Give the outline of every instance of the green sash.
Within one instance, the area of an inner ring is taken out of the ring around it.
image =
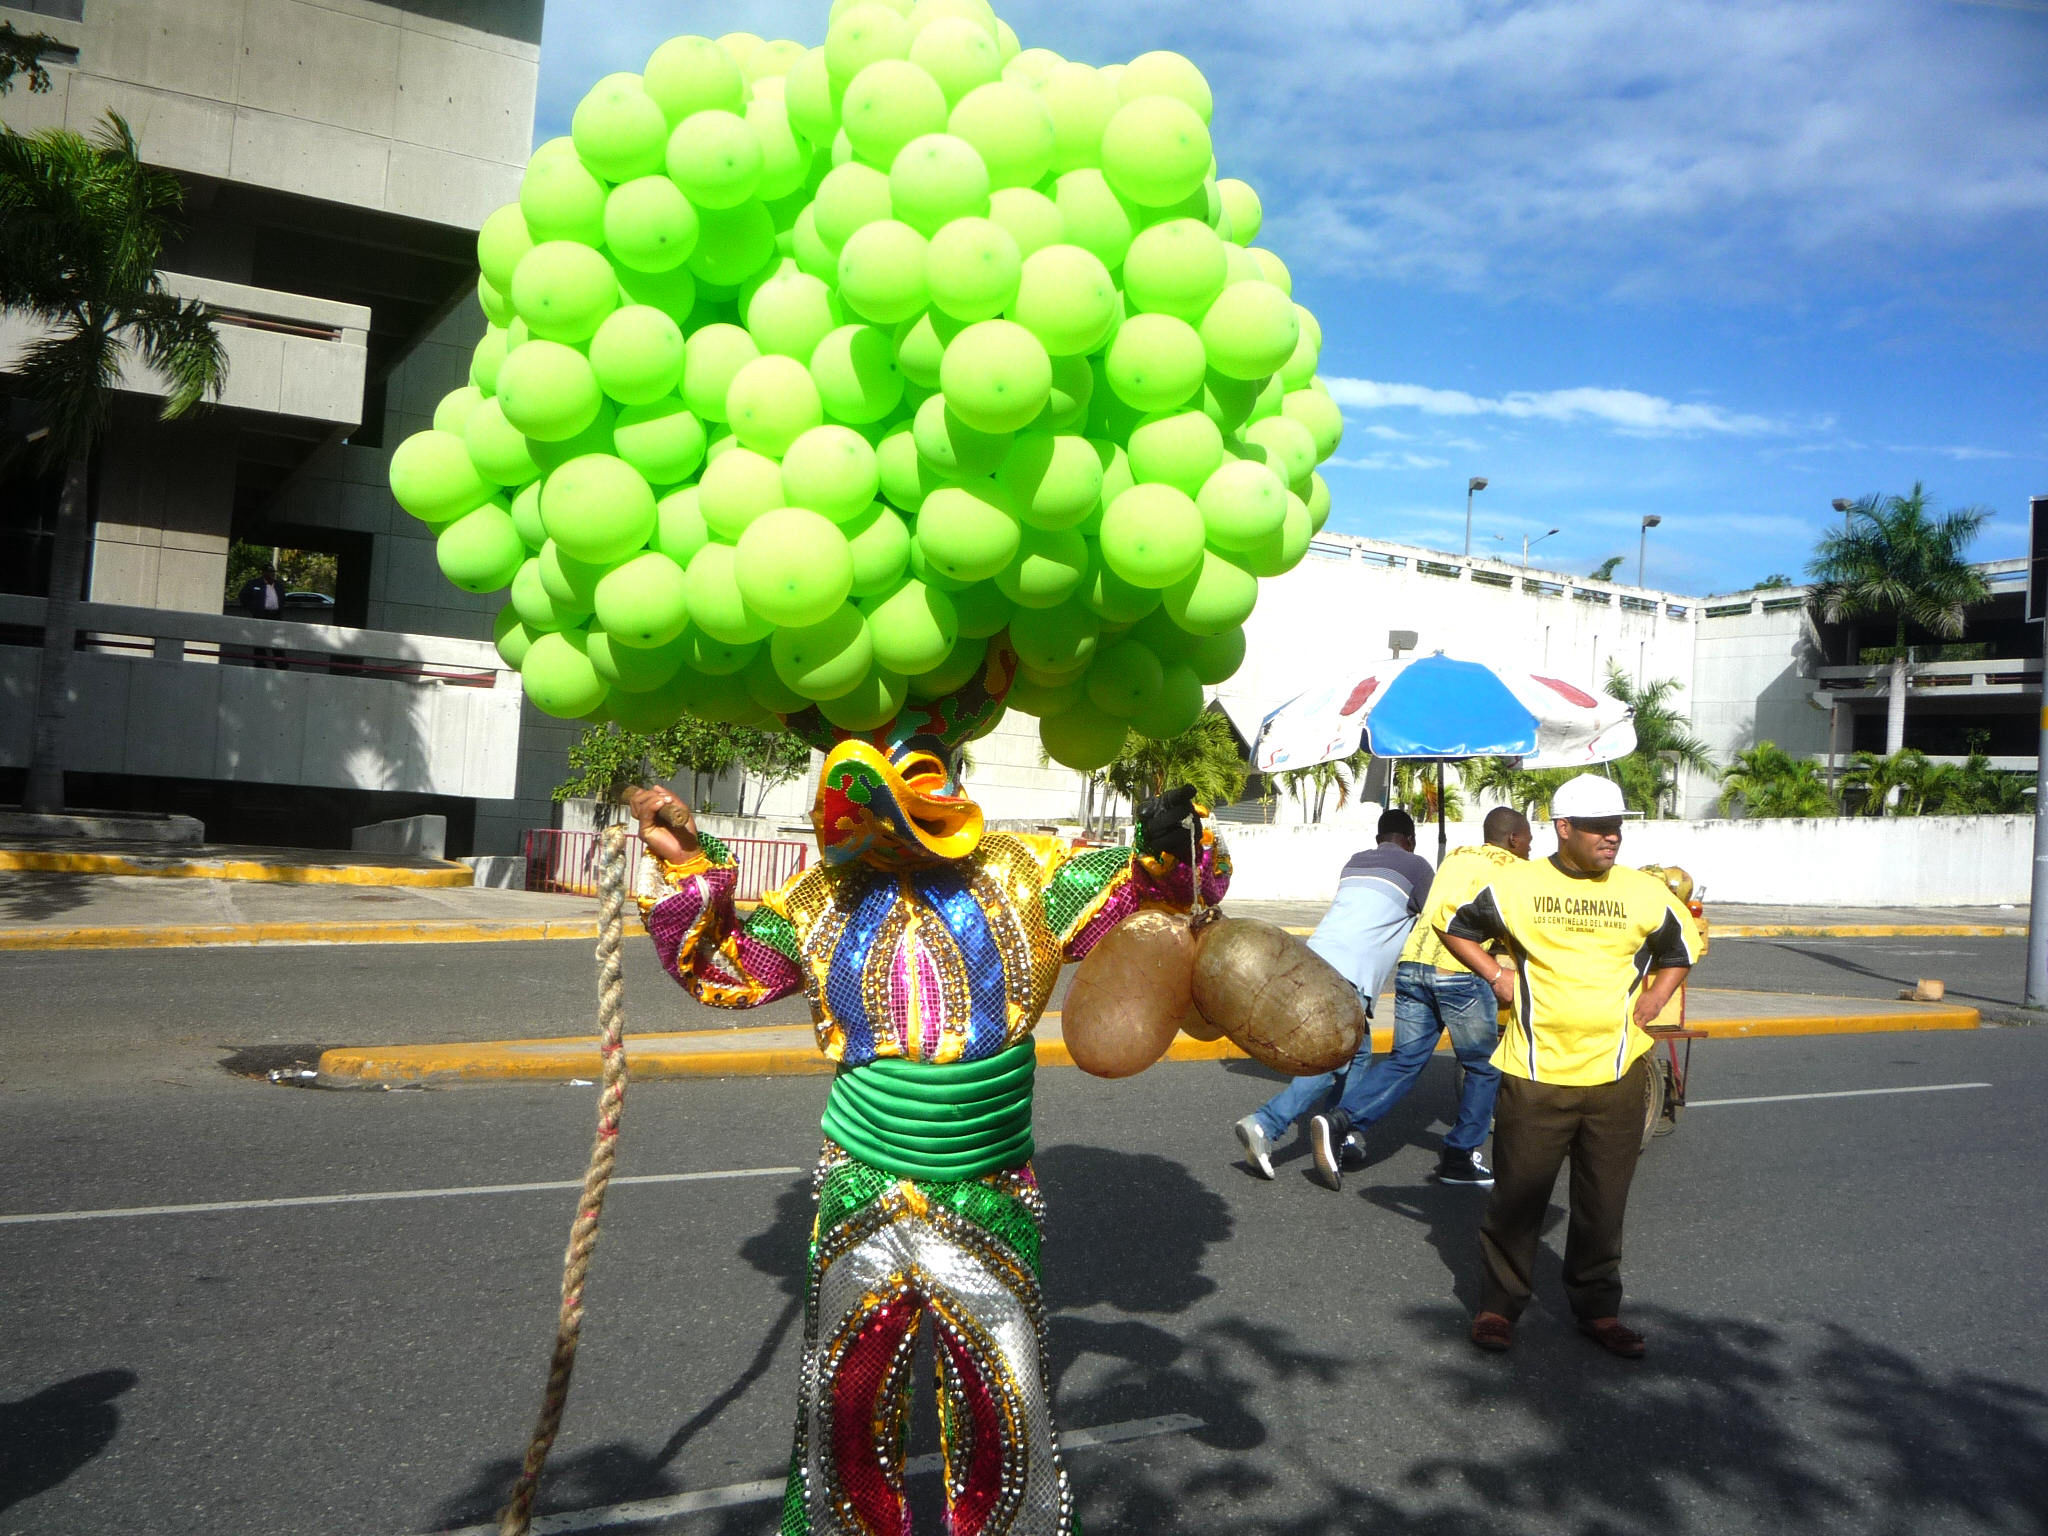
[[[1034,1154],[1031,1120],[1035,1049],[1029,1039],[990,1058],[945,1065],[889,1058],[838,1070],[822,1120],[823,1132],[858,1159],[895,1176],[929,1182],[960,1181],[1019,1166]]]

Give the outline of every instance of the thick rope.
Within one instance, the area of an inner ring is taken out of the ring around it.
[[[602,1074],[595,1141],[565,1256],[558,1327],[541,1412],[512,1495],[499,1517],[499,1536],[527,1536],[536,1488],[565,1411],[583,1317],[583,1290],[597,1240],[602,1207],[616,1159],[619,1128],[628,1075],[624,1045],[625,1011],[621,954],[629,861],[623,827],[606,829],[599,877],[600,931],[597,947]]]

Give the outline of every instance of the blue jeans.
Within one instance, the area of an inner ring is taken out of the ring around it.
[[[1341,1081],[1334,1107],[1346,1114],[1354,1127],[1364,1127],[1383,1117],[1408,1091],[1430,1058],[1443,1031],[1448,1028],[1456,1057],[1466,1074],[1455,1123],[1443,1141],[1446,1150],[1473,1150],[1486,1140],[1500,1077],[1490,1058],[1498,1043],[1497,1002],[1491,988],[1475,974],[1439,974],[1433,966],[1405,961],[1397,967],[1393,1050],[1384,1060],[1372,1062],[1369,1034],[1350,1064],[1340,1072],[1297,1078],[1254,1113],[1270,1141],[1278,1141],[1295,1121],[1325,1105]]]

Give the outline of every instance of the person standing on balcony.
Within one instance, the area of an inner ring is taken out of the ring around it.
[[[246,584],[238,596],[238,604],[249,618],[274,622],[282,619],[285,591],[277,567],[273,564],[265,567],[261,575]],[[251,654],[256,664],[282,669],[286,665],[284,651],[269,647],[254,647]]]

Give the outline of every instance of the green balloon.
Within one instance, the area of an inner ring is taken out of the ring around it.
[[[1105,355],[1105,376],[1112,392],[1129,407],[1146,413],[1171,411],[1192,401],[1200,392],[1207,365],[1202,339],[1193,327],[1179,318],[1157,313],[1131,316],[1119,327]]]
[[[490,593],[504,588],[511,582],[526,559],[526,548],[506,507],[492,501],[469,512],[442,528],[436,539],[436,557],[443,574],[458,588],[474,593]]]
[[[1205,375],[1200,408],[1213,419],[1224,434],[1235,434],[1249,420],[1258,399],[1262,381],[1246,381],[1227,378],[1212,369]]]
[[[912,434],[919,457],[936,475],[953,480],[974,480],[991,474],[1002,464],[1014,440],[1009,432],[984,432],[969,424],[950,408],[946,396],[933,395],[920,406],[913,421]]]
[[[729,389],[742,367],[760,356],[758,345],[747,331],[734,325],[720,323],[705,326],[691,333],[687,339],[682,395],[689,408],[702,420],[721,423],[727,421],[726,400]]]
[[[1040,739],[1047,753],[1053,760],[1077,771],[1091,773],[1107,766],[1121,751],[1128,733],[1128,722],[1104,713],[1087,700],[1081,700],[1065,710],[1040,718]]]
[[[1016,557],[994,578],[1000,590],[1020,608],[1050,608],[1064,603],[1080,589],[1091,560],[1086,540],[1070,528],[1052,531],[1031,527],[1024,529]]]
[[[1341,410],[1328,394],[1309,388],[1291,389],[1283,398],[1282,415],[1307,428],[1313,440],[1315,462],[1319,463],[1331,457],[1341,443],[1344,427]]]
[[[622,562],[597,582],[593,608],[597,619],[616,642],[649,647],[664,645],[681,634],[689,619],[683,568],[663,553],[648,551]]]
[[[699,36],[677,36],[660,45],[650,57],[642,74],[643,89],[660,105],[669,123],[678,124],[693,113],[708,110],[738,111],[746,99],[746,85],[738,65],[726,51],[712,40]]]
[[[507,421],[496,397],[479,401],[475,409],[469,411],[460,432],[473,464],[484,478],[500,486],[523,486],[538,478],[541,471],[530,453],[527,438]]]
[[[1086,679],[1078,677],[1062,684],[1043,684],[1018,676],[1005,700],[1008,707],[1041,719],[1065,712],[1086,698]]]
[[[1013,82],[999,81],[980,85],[961,99],[949,115],[949,132],[971,145],[986,168],[991,187],[1032,187],[1042,180],[1052,166],[1056,146],[1054,121],[1037,92]]]
[[[823,47],[807,49],[803,57],[793,63],[786,78],[785,100],[791,124],[810,143],[818,145],[829,143],[839,126],[838,107]]]
[[[1140,311],[1167,314],[1197,324],[1226,286],[1227,268],[1224,243],[1206,225],[1192,219],[1174,219],[1148,227],[1134,238],[1124,264],[1124,287],[1131,304]]]
[[[892,338],[874,326],[854,324],[832,330],[818,343],[808,363],[826,413],[831,419],[864,426],[887,418],[902,400],[904,380],[896,361]]]
[[[889,592],[859,604],[868,624],[877,666],[908,676],[929,671],[943,663],[958,637],[958,618],[949,594],[914,579],[906,579]]]
[[[1165,589],[1195,570],[1202,561],[1205,529],[1200,513],[1190,496],[1166,484],[1140,484],[1125,492],[1105,509],[1099,540],[1104,560],[1117,575],[1137,586]]]
[[[746,605],[735,576],[735,546],[711,541],[698,550],[686,570],[685,590],[690,622],[714,638],[732,644],[744,644],[766,638],[775,626]]]
[[[1133,475],[1139,482],[1168,484],[1194,498],[1225,460],[1223,438],[1215,423],[1199,409],[1189,409],[1150,417],[1131,434],[1128,455]]]
[[[615,416],[613,439],[616,454],[655,486],[677,485],[689,478],[703,461],[707,442],[703,425],[676,394],[667,394],[653,401],[624,408]]]
[[[931,702],[958,691],[982,670],[987,658],[987,641],[983,639],[960,639],[937,667],[908,678],[908,697],[921,702]]]
[[[854,567],[850,595],[855,598],[871,597],[890,590],[906,570],[912,541],[909,526],[902,517],[879,501],[839,525],[846,539]]]
[[[820,342],[839,322],[828,283],[798,270],[784,270],[771,276],[748,295],[743,306],[747,327],[763,354],[781,354],[807,364]]]
[[[910,577],[949,594],[962,591],[975,583],[953,577],[938,567],[913,536],[907,555],[907,570]]]
[[[535,337],[558,342],[587,341],[618,304],[618,281],[611,266],[600,252],[584,244],[567,240],[549,240],[536,245],[518,264],[510,291],[513,304]]]
[[[837,251],[825,243],[817,234],[814,205],[806,205],[798,214],[789,232],[789,247],[799,269],[829,285],[837,280]]]
[[[480,506],[496,494],[497,487],[485,479],[471,459],[464,437],[448,431],[431,430],[410,435],[393,453],[388,476],[393,495],[403,509],[420,520],[436,527],[445,524]]]
[[[752,523],[767,512],[787,505],[780,466],[772,458],[745,448],[732,448],[708,462],[699,484],[699,508],[714,537],[735,543]]]
[[[991,482],[983,481],[965,485],[944,485],[925,497],[916,517],[916,542],[937,570],[957,581],[974,582],[993,577],[1013,559],[1021,539],[1021,528],[1003,493]]]
[[[1162,606],[1141,619],[1132,629],[1132,637],[1140,640],[1166,663],[1190,662],[1205,641],[1180,628]]]
[[[1034,528],[1051,531],[1073,528],[1088,516],[1102,498],[1103,464],[1095,445],[1080,436],[1033,430],[1018,434],[995,473],[998,481],[1009,494],[1021,520]]]
[[[1053,123],[1054,141],[1050,170],[1057,174],[1098,165],[1102,133],[1121,103],[1116,83],[1089,65],[1064,61],[1049,68],[1038,93]]]
[[[1277,374],[1258,381],[1257,393],[1247,420],[1256,421],[1283,414],[1285,384]]]
[[[1044,430],[1055,433],[1078,432],[1086,426],[1095,377],[1090,358],[1076,356],[1053,359],[1053,383],[1045,412],[1036,424]]]
[[[814,202],[816,228],[820,239],[836,253],[863,226],[892,218],[890,179],[885,172],[855,160],[829,170],[819,185]]]
[[[1105,127],[1100,149],[1103,174],[1114,191],[1145,207],[1165,207],[1179,202],[1201,188],[1213,159],[1209,130],[1198,113],[1184,102],[1172,96],[1145,96],[1124,102]]]
[[[1305,502],[1310,515],[1312,533],[1320,533],[1327,522],[1332,508],[1332,498],[1330,488],[1325,479],[1319,474],[1311,474],[1311,491]]]
[[[893,215],[928,238],[949,222],[961,218],[986,215],[989,207],[989,171],[973,147],[961,138],[945,133],[927,133],[912,140],[895,155],[888,175]]]
[[[647,272],[634,269],[614,257],[611,263],[622,294],[622,303],[638,304],[656,308],[687,329],[691,322],[696,304],[697,282],[686,264],[662,272]]]
[[[1257,599],[1257,578],[1243,567],[1214,552],[1206,552],[1199,570],[1164,591],[1163,607],[1178,626],[1197,636],[1215,635],[1241,625],[1250,616]]]
[[[1242,663],[1247,648],[1243,630],[1237,629],[1200,640],[1188,658],[1188,663],[1201,683],[1211,686],[1219,686],[1231,677]]]
[[[1032,188],[1006,187],[991,192],[990,220],[1004,229],[1016,243],[1021,259],[1047,246],[1063,243],[1066,239],[1065,223],[1056,204],[1044,193]]]
[[[863,67],[848,83],[841,104],[842,129],[859,158],[879,167],[891,166],[903,147],[922,135],[944,131],[948,114],[945,93],[932,77],[905,59],[880,59]]]
[[[709,531],[699,505],[699,486],[692,485],[682,487],[661,498],[657,504],[657,526],[651,542],[653,547],[686,569],[695,555],[709,540]]]
[[[548,592],[543,580],[540,562],[537,557],[526,560],[514,577],[510,589],[510,603],[523,625],[536,632],[550,631],[576,626],[589,616],[589,611],[558,603]]]
[[[531,340],[508,353],[498,370],[495,397],[507,421],[526,436],[546,442],[570,440],[596,420],[603,402],[602,392],[587,357],[567,345],[547,340]]]
[[[1124,448],[1111,441],[1092,436],[1089,441],[1095,451],[1102,470],[1103,483],[1100,508],[1105,509],[1136,483]],[[1083,531],[1092,534],[1099,529],[1099,510],[1095,517],[1095,528],[1088,527],[1084,519]]]
[[[690,626],[680,638],[684,648],[684,662],[695,672],[708,676],[727,676],[742,672],[763,650],[761,641],[734,644],[717,640],[695,626]]]
[[[677,673],[685,713],[711,721],[744,726],[766,726],[773,723],[773,717],[759,705],[738,674],[708,675],[686,666]]]
[[[878,470],[883,497],[903,512],[913,514],[920,509],[927,494],[946,482],[946,477],[929,467],[919,453],[911,424],[902,424],[887,431],[876,445]]]
[[[592,453],[610,453],[614,448],[613,437],[617,416],[611,404],[601,398],[598,411],[581,431],[568,438],[557,441],[545,441],[532,437],[527,438],[527,450],[544,475],[571,459]]]
[[[1092,252],[1109,270],[1122,266],[1139,224],[1133,210],[1110,186],[1102,171],[1091,166],[1068,171],[1058,177],[1053,196],[1064,226],[1066,241]]]
[[[608,193],[603,216],[605,242],[612,255],[629,268],[650,274],[668,272],[685,262],[696,246],[700,227],[697,211],[667,175],[651,174],[626,181]]]
[[[1183,55],[1169,51],[1156,51],[1143,54],[1132,60],[1116,83],[1122,101],[1129,102],[1144,96],[1173,96],[1190,106],[1205,124],[1212,120],[1213,98],[1209,85],[1199,69]]]
[[[589,169],[610,182],[622,182],[661,170],[669,126],[660,106],[643,88],[640,75],[617,72],[601,78],[583,98],[572,116],[571,136],[579,156]]]
[[[1022,260],[1015,239],[999,224],[985,217],[958,217],[941,227],[932,238],[928,252],[928,283],[933,304],[955,319],[968,322],[992,319],[1013,305],[1020,287]]]
[[[867,223],[849,235],[840,253],[838,272],[839,289],[846,303],[862,317],[879,324],[892,325],[917,315],[929,302],[926,275],[927,243],[922,235],[908,224],[892,218]]]
[[[478,302],[489,323],[496,325],[509,325],[516,317],[516,311],[507,292],[500,290],[490,283],[488,279],[480,276],[477,285]]]
[[[740,590],[749,608],[774,624],[797,627],[817,623],[847,600],[852,583],[852,559],[845,538],[830,520],[804,508],[784,507],[764,513],[750,523],[738,541],[734,570]]]
[[[894,354],[899,370],[909,385],[920,391],[935,391],[939,386],[945,348],[966,327],[938,308],[928,308],[916,316],[898,323],[894,329]]]
[[[1095,658],[1102,623],[1092,611],[1076,599],[1059,606],[1039,609],[1019,608],[1014,612],[1009,627],[1010,640],[1021,661],[1044,674],[1066,675],[1086,666]]]
[[[540,517],[539,509],[541,482],[536,480],[523,487],[512,500],[510,509],[514,524],[529,552],[538,551],[548,540]]]
[[[1007,627],[1014,612],[1014,605],[994,580],[984,580],[951,592],[960,634],[963,641],[985,639],[1000,633]]]
[[[1292,302],[1283,291],[1266,282],[1238,282],[1224,288],[1201,321],[1200,333],[1211,367],[1228,377],[1245,380],[1259,379],[1274,373],[1285,364],[1299,341],[1299,321]]]
[[[1162,666],[1159,658],[1140,641],[1125,639],[1102,648],[1090,668],[1086,680],[1087,697],[1094,706],[1105,714],[1125,719],[1138,715],[1156,702],[1162,683]]]
[[[960,17],[938,18],[918,32],[910,44],[908,59],[932,77],[940,86],[949,103],[957,103],[975,88],[1000,79],[1003,61],[994,37],[976,22]]]
[[[1162,594],[1159,589],[1136,586],[1116,574],[1102,558],[1099,546],[1090,543],[1090,565],[1082,586],[1082,599],[1093,613],[1109,624],[1130,624],[1142,619],[1160,606]]]
[[[784,684],[804,698],[820,702],[846,694],[857,686],[873,664],[873,645],[865,619],[851,603],[844,603],[821,621],[808,626],[775,629],[769,647],[775,671]]]
[[[473,349],[469,378],[470,384],[486,397],[496,393],[498,375],[508,351],[506,328],[491,325]]]
[[[1015,431],[1029,424],[1045,408],[1051,389],[1051,363],[1045,347],[1030,329],[1008,320],[988,320],[966,327],[946,349],[941,370],[941,382],[948,408],[975,429],[994,433]]]
[[[1152,740],[1169,741],[1191,729],[1205,709],[1203,686],[1192,667],[1179,661],[1163,665],[1160,687],[1152,700],[1131,717],[1131,727]]]
[[[1272,577],[1282,575],[1299,563],[1305,554],[1313,534],[1312,519],[1304,501],[1290,491],[1287,495],[1287,512],[1281,528],[1255,546],[1234,553],[1234,559],[1257,577]]]
[[[1310,312],[1304,307],[1297,304],[1296,311],[1299,328],[1299,337],[1294,351],[1278,371],[1281,382],[1288,391],[1308,389],[1314,379],[1319,360],[1321,342],[1319,328]]]
[[[687,660],[687,637],[681,634],[659,647],[645,647],[621,643],[604,628],[601,622],[593,620],[587,631],[586,653],[596,673],[611,689],[627,693],[646,693],[660,688],[671,680]]]
[[[844,730],[869,731],[883,726],[901,712],[907,700],[907,679],[900,674],[877,666],[871,669],[848,691],[820,701],[819,709],[828,721]]]
[[[855,4],[835,13],[828,28],[823,49],[830,90],[835,97],[843,93],[859,73],[869,65],[885,60],[902,60],[908,56],[912,36],[902,14],[886,4]]]
[[[1088,665],[1084,663],[1060,672],[1046,672],[1019,660],[1015,675],[1017,680],[1042,688],[1058,688],[1073,684],[1081,686],[1085,698],[1085,681]]]
[[[590,341],[588,360],[600,386],[608,396],[624,405],[643,405],[670,394],[682,378],[684,363],[684,338],[675,321],[658,308],[634,304],[614,311],[599,327]]]
[[[1262,224],[1262,208],[1256,192],[1245,182],[1235,179],[1226,179],[1218,182],[1218,191],[1230,224],[1231,240],[1240,247],[1249,246],[1258,234]]]
[[[777,254],[777,232],[773,216],[764,204],[754,199],[726,209],[705,208],[700,212],[700,238],[688,261],[688,270],[700,284],[726,289],[736,288],[774,259]]]
[[[817,512],[843,525],[872,506],[879,489],[879,476],[874,449],[864,437],[847,427],[822,424],[803,433],[788,447],[781,464],[782,481],[788,504]]]
[[[1071,357],[1095,351],[1116,325],[1118,305],[1116,284],[1099,255],[1077,244],[1048,245],[1025,258],[1021,263],[1018,293],[1010,312],[1011,318],[1034,335],[1050,356]]]
[[[1287,509],[1287,487],[1263,464],[1252,460],[1231,458],[1222,463],[1201,487],[1196,499],[1205,524],[1208,544],[1219,550],[1232,551],[1254,548],[1272,537],[1284,523]]]
[[[1294,417],[1282,414],[1255,421],[1247,427],[1243,437],[1246,443],[1264,451],[1266,465],[1290,487],[1300,486],[1306,488],[1308,478],[1318,462],[1317,445],[1310,428]]]
[[[731,110],[711,109],[698,111],[678,123],[666,143],[665,164],[669,176],[699,210],[735,208],[753,198],[761,180],[763,165],[762,145],[739,114]]]
[[[519,617],[517,610],[509,604],[498,610],[494,618],[494,640],[497,650],[507,666],[515,670],[519,668],[527,651],[539,632],[528,628]]]
[[[488,216],[480,227],[477,239],[477,254],[482,277],[501,293],[509,293],[512,276],[519,262],[534,243],[517,202],[501,206]]]
[[[558,544],[550,539],[543,544],[539,553],[540,583],[560,612],[589,613],[594,606],[596,585],[611,567],[605,564],[582,561],[564,553]]]
[[[1248,252],[1260,269],[1263,279],[1290,297],[1292,292],[1291,275],[1284,262],[1274,253],[1263,248],[1253,247]]]
[[[579,630],[547,632],[538,636],[528,648],[520,669],[526,697],[544,712],[562,719],[577,719],[605,701],[609,688],[596,672],[587,654],[587,637]]]
[[[771,92],[759,92],[747,105],[743,120],[762,151],[762,167],[755,194],[764,202],[775,203],[803,189],[810,164],[809,147],[800,141],[792,127],[790,113],[785,101]]]
[[[778,715],[796,714],[812,702],[785,683],[775,669],[771,647],[757,645],[740,675],[746,689],[753,699],[764,708]]]
[[[726,396],[726,412],[734,433],[744,447],[779,458],[800,435],[823,422],[823,402],[806,366],[793,358],[768,353],[745,364],[734,377]]]
[[[530,238],[536,242],[571,241],[594,247],[603,242],[603,212],[606,195],[605,184],[585,168],[572,149],[548,155],[538,149],[530,159],[520,182],[519,207]]]
[[[541,517],[550,537],[570,556],[596,563],[612,563],[642,546],[654,530],[656,519],[653,492],[639,473],[611,454],[587,454],[564,463],[549,474],[541,494]]]

